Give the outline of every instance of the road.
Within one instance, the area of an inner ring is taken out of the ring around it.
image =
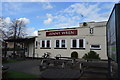
[[[9,66],[9,71],[14,71],[27,73],[36,75],[40,75],[39,64],[40,64],[40,60],[27,60],[25,61],[18,62],[14,63],[11,63],[3,64],[3,66]]]

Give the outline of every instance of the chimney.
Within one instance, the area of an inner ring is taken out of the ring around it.
[[[81,23],[79,23],[80,28],[81,27],[85,27],[89,25],[85,22]]]

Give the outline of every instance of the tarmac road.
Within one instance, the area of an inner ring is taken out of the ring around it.
[[[39,64],[40,66],[40,60],[27,60],[23,61],[14,63],[12,63],[3,64],[3,66],[9,66],[9,71],[14,71],[27,73],[36,75],[40,75]]]

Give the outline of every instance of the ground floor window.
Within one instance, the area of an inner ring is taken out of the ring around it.
[[[59,39],[55,40],[55,48],[66,48],[66,40],[64,39]]]
[[[90,49],[95,50],[100,50],[101,49],[101,45],[97,44],[98,45],[94,44],[91,44],[90,47]]]
[[[51,48],[51,41],[49,40],[41,40],[40,43],[40,48]]]
[[[81,49],[85,48],[85,39],[71,39],[71,48],[83,48]]]

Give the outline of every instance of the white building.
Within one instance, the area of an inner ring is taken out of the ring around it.
[[[82,58],[84,54],[90,52],[88,51],[92,50],[98,53],[101,59],[107,59],[106,44],[106,21],[102,22],[92,22],[84,23],[80,23],[80,26],[78,27],[69,28],[59,29],[43,30],[38,31],[38,35],[35,40],[35,57],[39,57],[43,56],[44,53],[49,52],[51,53],[50,57],[54,57],[58,54],[59,54],[63,57],[71,57],[71,53],[74,51],[76,51],[78,53],[78,57],[81,58]]]

